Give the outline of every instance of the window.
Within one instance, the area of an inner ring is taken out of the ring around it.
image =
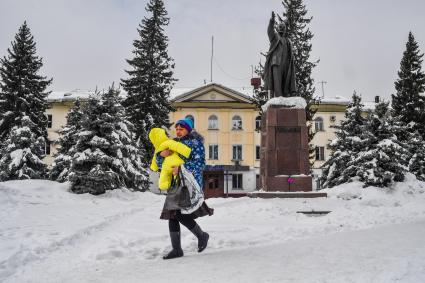
[[[255,155],[255,159],[258,160],[260,159],[260,147],[258,144],[256,147]]]
[[[316,147],[315,152],[316,156],[316,160],[325,160],[324,155],[324,147],[318,147],[320,146]]]
[[[258,115],[255,119],[255,129],[256,131],[260,131],[261,129],[261,117],[259,116]]]
[[[50,155],[51,152],[50,151],[51,142],[50,141],[46,141],[45,146],[45,155]]]
[[[233,153],[232,156],[232,160],[242,160],[242,145],[233,145],[232,148],[233,149],[232,152]]]
[[[238,189],[242,190],[243,188],[242,183],[243,177],[242,179],[243,175],[241,174],[232,174],[232,188],[234,189]]]
[[[240,116],[236,115],[234,117],[233,115],[232,122],[232,130],[241,130],[242,128],[242,120]]]
[[[52,128],[52,114],[48,114],[47,117],[48,119],[47,124],[47,128]]]
[[[209,159],[216,160],[218,160],[218,145],[209,145]]]
[[[208,129],[218,129],[218,119],[216,115],[211,115],[208,119]]]
[[[319,117],[315,119],[314,122],[315,126],[315,130],[316,132],[320,131],[324,131],[323,119],[320,117]]]
[[[195,128],[195,120],[193,116],[191,115],[187,115],[185,118],[191,119],[193,122],[193,128]]]

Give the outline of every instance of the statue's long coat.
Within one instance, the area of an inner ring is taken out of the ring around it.
[[[276,32],[274,28],[274,21],[270,20],[268,28],[268,34],[270,42],[270,48],[266,58],[266,62],[264,68],[263,78],[264,82],[264,89],[273,91],[272,97],[282,96],[287,97],[296,95],[297,88],[296,85],[296,78],[292,45],[290,41]],[[276,74],[279,77],[275,77]]]

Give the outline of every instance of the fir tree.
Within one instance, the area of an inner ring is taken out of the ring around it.
[[[174,66],[173,59],[167,54],[168,39],[164,32],[164,27],[169,24],[169,19],[162,0],[150,0],[145,10],[150,14],[150,17],[145,17],[139,27],[138,31],[140,38],[135,40],[133,44],[134,48],[134,58],[127,61],[131,68],[125,72],[129,75],[129,79],[122,79],[122,86],[127,93],[127,97],[123,103],[129,116],[130,121],[135,125],[136,139],[140,140],[140,145],[143,151],[147,155],[142,157],[146,167],[149,164],[154,150],[148,138],[148,134],[151,128],[164,126],[168,128],[171,126],[169,119],[169,112],[174,110],[171,105],[169,99],[169,95],[175,81],[172,76]]]
[[[327,161],[322,165],[323,173],[321,177],[324,187],[333,187],[340,184],[353,181],[356,176],[357,170],[352,165],[348,165],[354,156],[362,150],[364,141],[362,138],[368,139],[365,133],[366,120],[362,115],[363,109],[363,105],[361,102],[361,97],[354,92],[352,97],[352,101],[348,106],[345,113],[345,118],[339,126],[335,126],[336,130],[336,138],[329,143],[329,148],[331,151],[331,155]]]
[[[418,180],[425,181],[425,142],[420,133],[416,131],[409,134],[409,151],[411,155],[410,160],[409,158],[408,168],[411,173],[415,175]]]
[[[58,146],[58,151],[54,157],[55,157],[50,174],[50,179],[56,181],[63,182],[68,181],[69,169],[70,169],[71,161],[72,156],[76,153],[75,150],[76,141],[78,133],[81,131],[81,122],[83,117],[83,113],[81,107],[81,103],[78,98],[74,103],[67,116],[67,120],[66,124],[59,132],[60,136],[57,142]]]
[[[395,182],[400,182],[404,180],[407,168],[403,163],[408,159],[409,153],[407,148],[407,144],[397,138],[397,133],[407,131],[403,129],[404,123],[398,121],[391,116],[389,111],[388,102],[382,102],[376,105],[375,112],[368,115],[367,126],[363,134],[366,138],[363,139],[363,149],[355,155],[347,165],[355,168],[360,181],[363,182],[365,187],[369,186],[388,187]]]
[[[409,32],[408,40],[406,44],[406,49],[403,54],[403,57],[400,64],[400,69],[398,73],[399,78],[395,83],[396,94],[392,95],[392,106],[395,116],[400,116],[400,119],[407,124],[411,124],[413,131],[419,131],[423,138],[425,138],[425,86],[425,75],[422,70],[422,61],[423,54],[421,54],[417,43],[414,38],[413,34]]]
[[[137,190],[146,190],[149,185],[147,170],[143,168],[141,157],[142,155],[134,138],[133,125],[126,118],[124,107],[122,105],[119,96],[119,92],[112,87],[109,91],[102,94],[90,97],[84,108],[82,121],[75,148],[76,153],[72,156],[69,178],[71,182],[71,190],[76,193],[82,193],[101,194],[108,190],[124,187]]]
[[[36,43],[25,21],[14,38],[16,39],[12,43],[12,48],[7,50],[8,55],[0,60],[0,79],[1,83],[0,98],[0,144],[4,147],[8,147],[4,150],[10,152],[9,142],[16,142],[10,147],[21,146],[25,144],[17,141],[21,133],[28,138],[30,137],[38,142],[29,147],[15,148],[15,150],[22,150],[26,151],[31,149],[31,153],[25,152],[26,156],[34,156],[33,162],[28,162],[25,166],[35,166],[27,170],[35,172],[22,175],[39,178],[44,176],[45,168],[35,161],[44,157],[45,144],[47,140],[47,119],[45,112],[48,106],[46,98],[48,94],[45,90],[52,80],[38,74],[43,64],[41,59],[36,54]],[[25,131],[30,131],[32,134],[19,130],[19,127],[25,127]],[[11,178],[16,175],[10,173]],[[36,170],[42,170],[37,173]]]
[[[2,83],[0,95],[0,140],[4,140],[12,129],[24,116],[28,116],[35,125],[31,130],[35,133],[37,137],[41,136],[47,139],[47,119],[44,113],[48,106],[46,98],[49,93],[45,92],[46,88],[52,81],[38,74],[43,64],[42,59],[36,56],[36,45],[26,22],[24,22],[12,43],[12,49],[7,50],[9,55],[0,60],[0,76]]]
[[[309,133],[308,140],[310,144],[310,159],[314,157],[315,150],[311,143],[312,140],[316,132],[311,129],[313,124],[312,120],[318,108],[312,107],[319,102],[314,97],[315,88],[312,73],[313,69],[318,63],[318,61],[313,62],[310,58],[310,54],[312,50],[312,45],[311,41],[314,35],[313,34],[308,27],[313,17],[307,17],[307,10],[302,0],[283,0],[282,3],[285,9],[283,14],[286,27],[286,37],[292,42],[295,61],[296,81],[299,96],[303,97],[306,101],[306,119],[308,123]]]
[[[0,181],[24,179],[37,179],[44,178],[47,171],[46,166],[40,158],[43,154],[42,149],[44,149],[45,141],[43,137],[37,137],[32,129],[36,126],[34,124],[28,116],[23,116],[19,125],[14,126],[4,142],[4,146],[0,150]]]

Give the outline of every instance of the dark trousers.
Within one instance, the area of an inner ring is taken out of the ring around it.
[[[191,230],[195,227],[197,223],[196,222],[190,214],[181,214],[181,212],[179,210],[176,214],[175,219],[169,219],[169,231],[172,232],[180,232],[180,227],[179,223],[183,224],[187,229]]]

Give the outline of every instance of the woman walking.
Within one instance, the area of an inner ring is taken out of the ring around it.
[[[179,210],[168,210],[164,208],[161,214],[160,219],[168,220],[172,249],[163,259],[170,259],[184,256],[181,246],[181,240],[180,223],[193,233],[198,238],[198,252],[202,252],[207,246],[209,238],[209,234],[203,231],[200,226],[196,223],[195,218],[213,214],[213,209],[209,208],[205,202],[202,189],[203,187],[203,170],[205,166],[205,158],[204,139],[200,134],[193,130],[193,121],[188,118],[177,121],[175,125],[176,136],[175,140],[184,144],[190,148],[191,152],[188,158],[181,156],[185,163],[178,167],[173,168],[173,174],[177,175],[180,171],[186,183],[189,183],[192,188],[195,195],[191,197],[191,206],[187,208]],[[156,155],[156,162],[160,168],[164,158],[172,154],[171,150],[167,149]]]

